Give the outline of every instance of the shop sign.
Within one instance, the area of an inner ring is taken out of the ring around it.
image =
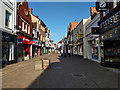
[[[19,34],[19,37],[18,42],[25,44],[32,44],[32,39],[30,39],[26,37],[22,36],[24,35]],[[21,39],[22,39],[22,40],[21,41]]]
[[[25,37],[23,37],[23,44],[32,44],[32,40],[29,39]]]
[[[120,20],[120,11],[119,11],[112,16],[100,24],[100,28],[102,28],[113,23],[115,23],[119,18]]]
[[[33,40],[34,45],[38,46],[38,40],[33,39],[32,42]]]
[[[110,5],[108,4],[110,3],[106,1],[108,0],[97,0],[96,5],[96,10],[99,12],[107,11],[107,9],[108,9]]]
[[[83,33],[80,33],[79,35],[79,39],[83,38]]]
[[[99,28],[97,27],[93,27],[92,30],[92,34],[99,34]]]
[[[35,41],[32,41],[32,45],[35,45]]]
[[[4,32],[2,32],[2,40],[6,41],[15,42],[17,41],[17,37],[14,35]]]
[[[19,44],[22,43],[22,39],[18,39],[18,42]]]

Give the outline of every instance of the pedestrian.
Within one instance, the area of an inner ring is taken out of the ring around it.
[[[69,48],[68,50],[68,54],[70,58],[70,53],[71,53]]]
[[[66,50],[64,50],[64,55],[66,58]]]
[[[63,50],[61,48],[61,56],[63,56]]]

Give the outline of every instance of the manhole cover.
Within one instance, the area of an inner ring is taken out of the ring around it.
[[[72,74],[72,77],[84,78],[86,77],[82,74],[74,73],[76,74]]]
[[[54,69],[62,69],[62,67],[56,66],[58,67],[54,67]]]

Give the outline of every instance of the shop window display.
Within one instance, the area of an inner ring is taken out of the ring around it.
[[[92,51],[91,49],[92,53],[92,58],[94,59],[98,59],[98,49],[97,45],[98,41],[92,41],[92,49],[91,47]]]
[[[105,61],[108,62],[120,62],[120,47],[108,48],[110,47],[106,48],[105,49]]]

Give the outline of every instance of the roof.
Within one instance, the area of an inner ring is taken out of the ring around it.
[[[58,43],[62,43],[62,40],[58,42]]]
[[[79,21],[78,23],[76,19],[74,23],[73,21],[71,24],[70,32],[71,31],[79,24]]]
[[[77,25],[81,22],[77,22],[77,20],[74,20],[76,21],[71,23],[70,21],[70,26],[68,26],[68,27],[67,38],[68,36],[72,30],[76,27],[77,27]]]

